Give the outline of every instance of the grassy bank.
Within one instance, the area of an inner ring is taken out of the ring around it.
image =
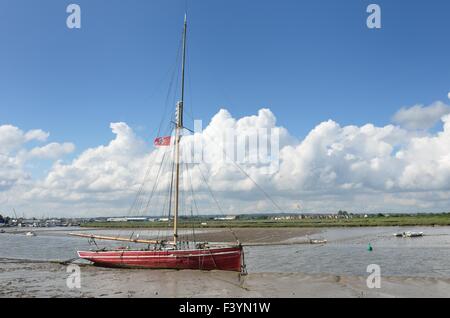
[[[356,217],[347,219],[343,218],[338,219],[322,218],[301,219],[287,220],[253,219],[239,219],[231,221],[204,220],[198,221],[185,221],[178,225],[182,228],[191,228],[194,226],[197,228],[225,228],[230,227],[237,228],[286,227],[360,227],[383,226],[450,226],[450,213],[445,214],[424,214],[407,216],[403,215],[399,216],[394,215],[388,216],[371,216],[366,218],[362,217]],[[83,227],[114,228],[164,228],[171,225],[166,222],[94,222],[82,224]],[[200,223],[206,223],[203,227]]]

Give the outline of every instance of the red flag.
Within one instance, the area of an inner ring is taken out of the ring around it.
[[[171,140],[171,136],[166,136],[164,137],[159,137],[154,140],[154,146],[158,147],[165,146],[170,146]]]

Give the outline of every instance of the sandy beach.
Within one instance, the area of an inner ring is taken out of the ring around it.
[[[65,283],[69,275],[66,271],[68,266],[55,263],[45,262],[24,262],[12,260],[1,260],[0,275],[0,297],[43,297],[47,298],[60,297],[134,297],[138,298],[147,297],[235,297],[239,298],[254,297],[286,297],[290,298],[303,297],[415,297],[450,297],[450,279],[438,278],[382,277],[381,289],[369,289],[366,284],[366,278],[354,276],[340,276],[325,274],[282,273],[251,273],[245,276],[241,276],[236,273],[214,271],[210,272],[188,271],[108,269],[91,266],[81,266],[81,289],[69,289]]]

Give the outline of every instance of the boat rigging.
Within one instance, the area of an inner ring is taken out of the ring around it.
[[[182,241],[179,237],[180,185],[180,170],[181,166],[180,157],[182,132],[185,128],[183,121],[185,89],[187,31],[187,18],[185,14],[182,39],[181,84],[180,100],[176,103],[175,122],[175,133],[173,145],[174,151],[170,186],[167,200],[169,205],[169,224],[171,219],[170,214],[173,202],[174,213],[173,220],[173,233],[172,240],[159,240],[143,239],[138,237],[134,238],[132,234],[130,238],[79,233],[69,233],[73,236],[88,238],[90,240],[103,240],[147,244],[147,248],[143,249],[122,248],[98,249],[78,252],[79,257],[90,261],[97,265],[111,267],[153,268],[176,269],[222,270],[244,272],[245,268],[243,246],[237,241],[233,243],[218,243]],[[139,189],[138,195],[133,205],[148,207],[157,185],[163,163],[161,163],[151,195],[146,204],[137,201],[142,192],[143,186]],[[159,137],[154,142],[159,146],[172,146],[171,137]],[[167,156],[165,151],[163,159]],[[148,168],[146,176],[150,173]]]

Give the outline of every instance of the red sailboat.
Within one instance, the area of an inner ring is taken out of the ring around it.
[[[91,261],[97,265],[107,267],[144,268],[155,269],[181,269],[208,270],[241,271],[242,267],[241,261],[243,252],[241,246],[203,246],[205,247],[194,249],[177,249],[143,250],[79,251],[78,257]]]
[[[114,237],[89,234],[70,233],[74,236],[83,237],[93,240],[106,240],[145,244],[146,248],[136,249],[130,248],[98,249],[87,251],[78,251],[78,256],[100,266],[109,267],[144,268],[155,269],[178,269],[235,271],[240,272],[244,270],[244,253],[242,245],[238,241],[234,243],[213,243],[179,240],[178,229],[180,202],[179,194],[180,178],[180,143],[183,127],[184,85],[186,54],[186,43],[187,21],[185,16],[183,34],[183,47],[181,89],[181,99],[177,104],[176,111],[174,147],[174,161],[173,170],[174,192],[170,191],[169,201],[173,203],[174,212],[173,221],[173,240],[155,240],[134,238]],[[155,139],[155,146],[171,146],[170,137],[164,137]]]

